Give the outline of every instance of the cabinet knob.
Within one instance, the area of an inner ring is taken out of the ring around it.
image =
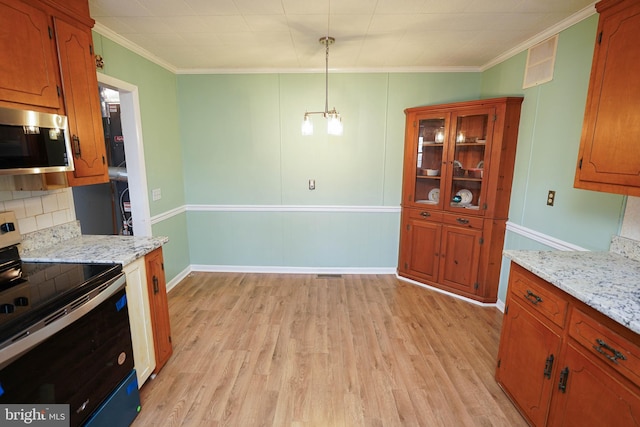
[[[432,215],[429,212],[425,211],[424,211],[419,214],[423,217],[429,217]]]
[[[154,294],[157,294],[159,291],[158,279],[157,276],[153,276],[152,282],[153,281]]]
[[[469,220],[465,218],[457,218],[456,221],[461,224],[468,224],[469,222]]]

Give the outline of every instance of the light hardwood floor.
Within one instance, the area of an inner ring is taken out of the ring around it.
[[[174,349],[174,355],[156,378],[147,382],[141,390],[142,410],[135,421],[134,426],[452,426],[526,426],[525,422],[495,381],[494,374],[502,315],[497,309],[478,306],[401,281],[390,275],[345,275],[341,277],[306,275],[193,273],[168,294]]]

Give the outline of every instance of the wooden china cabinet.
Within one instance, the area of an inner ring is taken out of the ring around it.
[[[483,302],[491,303],[496,301],[502,255],[503,242],[509,206],[522,97],[508,97],[412,108],[405,110],[406,118],[400,244],[398,272],[400,276],[433,286]]]

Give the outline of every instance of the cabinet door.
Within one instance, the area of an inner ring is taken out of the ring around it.
[[[441,235],[442,225],[438,223],[409,218],[403,228],[402,232],[405,233],[406,241],[402,249],[402,254],[401,267],[408,273],[429,281],[437,281],[438,273],[439,252]]]
[[[96,70],[90,29],[79,28],[60,19],[55,19],[56,36],[61,68],[65,105],[69,121],[69,129],[74,157],[75,172],[69,174],[70,185],[94,184],[108,181],[108,166],[106,160],[106,148],[104,140]]]
[[[452,226],[444,226],[443,231],[440,255],[440,283],[461,290],[471,293],[475,293],[476,289],[480,256],[480,251],[482,232],[481,230],[472,229]]]
[[[416,116],[413,124],[407,127],[405,154],[405,167],[404,204],[416,207],[427,205],[434,207],[441,207],[440,198],[440,193],[442,189],[442,178],[446,173],[444,161],[446,146],[445,142],[448,135],[448,123],[449,113],[437,113],[435,114],[420,114]]]
[[[0,100],[29,105],[56,108],[61,107],[58,95],[58,71],[56,67],[55,47],[52,36],[51,19],[49,15],[34,7],[19,1],[0,0]]]
[[[451,166],[452,176],[447,179],[443,196],[445,209],[452,211],[459,211],[463,209],[474,212],[481,212],[486,209],[485,178],[488,174],[490,156],[495,114],[495,108],[486,108],[461,112],[452,116],[452,126],[453,130],[450,135],[450,144],[453,149],[449,151],[447,161]]]
[[[640,106],[640,87],[636,79],[629,77],[629,70],[640,70],[640,4],[636,1],[623,1],[602,12],[600,20],[598,40],[596,43],[584,121],[575,183],[576,187],[640,196],[640,122],[637,117]],[[597,184],[607,184],[601,187]]]
[[[126,291],[128,303],[127,304],[129,315],[135,367],[139,387],[141,387],[147,379],[152,373],[155,367],[155,358],[151,317],[147,287],[147,279],[145,265],[143,258],[138,260],[125,266],[123,269],[126,276]]]
[[[560,336],[517,303],[510,300],[503,321],[498,358],[498,367],[496,373],[496,378],[499,383],[518,405],[523,413],[533,425],[540,426],[544,425],[546,421],[553,387],[557,384],[557,365],[556,360],[560,352],[561,340]]]
[[[557,379],[552,413],[550,415],[550,424],[557,426],[629,426],[640,425],[640,394],[637,388],[628,388],[614,378],[601,366],[599,361],[590,356],[586,356],[569,344],[562,366],[562,370],[553,378]]]
[[[154,373],[156,373],[165,365],[172,353],[172,347],[168,303],[164,270],[162,248],[158,248],[146,256],[147,279],[154,338],[156,366]]]

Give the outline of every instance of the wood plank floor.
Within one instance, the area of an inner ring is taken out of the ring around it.
[[[132,426],[457,426],[526,426],[525,422],[493,379],[502,315],[497,309],[476,306],[399,280],[391,275],[345,275],[339,278],[308,275],[193,273],[168,294],[175,354],[154,380],[149,379],[141,390],[142,410]]]

